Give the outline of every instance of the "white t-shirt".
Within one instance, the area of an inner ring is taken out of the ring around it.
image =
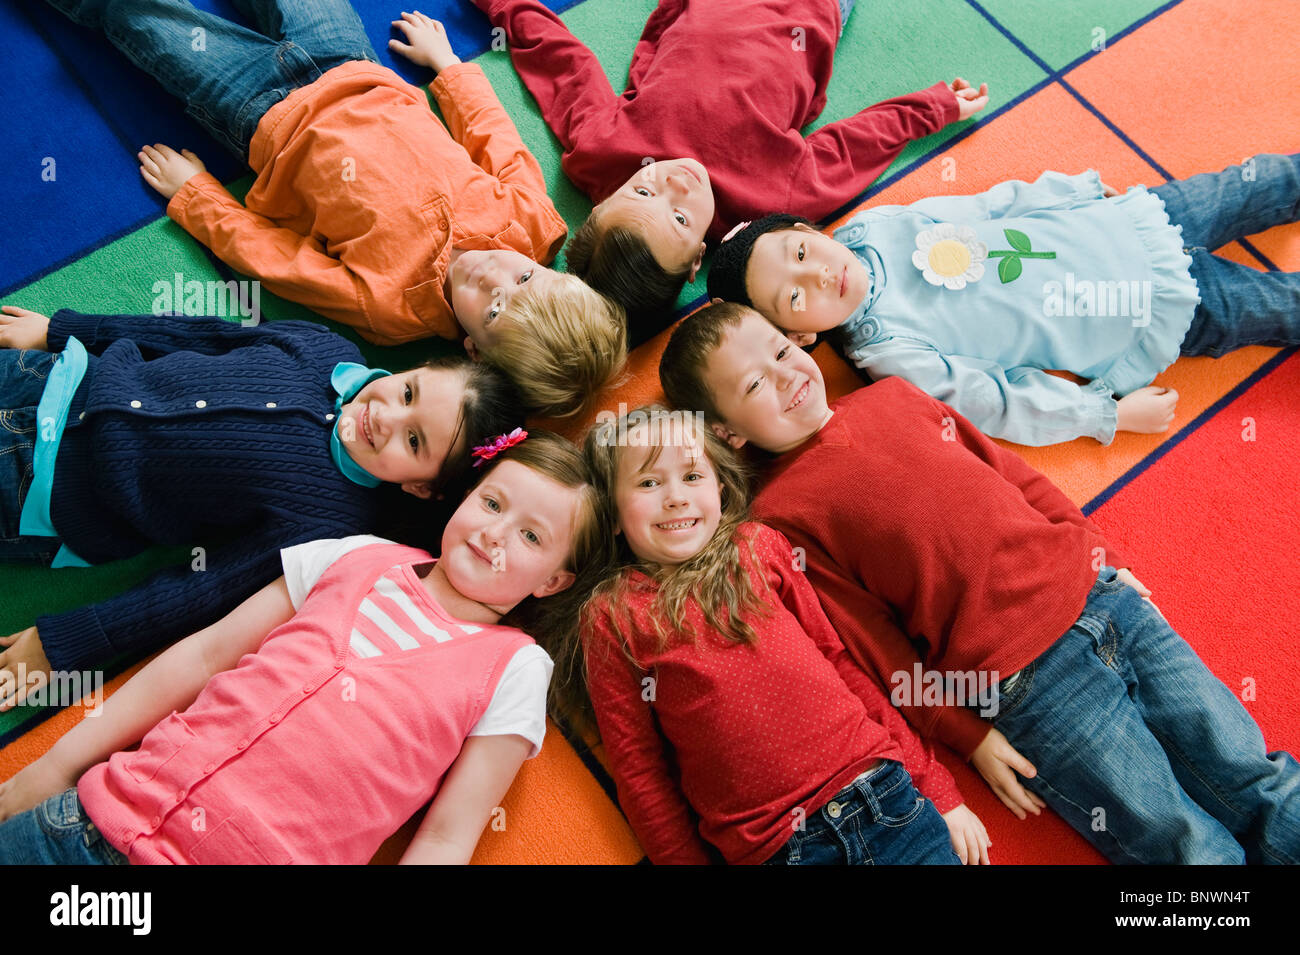
[[[517,650],[506,666],[485,712],[470,732],[470,736],[519,735],[533,743],[529,758],[540,752],[545,733],[547,690],[554,665],[548,654],[538,645],[531,644]],[[281,558],[289,596],[296,611],[310,591],[332,563],[351,551],[370,544],[392,542],[370,535],[358,535],[345,538],[317,540],[282,549]],[[383,652],[354,631],[352,650],[362,656],[371,656]],[[402,634],[414,646],[418,642],[420,635]],[[392,595],[392,586],[385,577],[376,586],[389,586],[388,595]],[[477,629],[466,623],[465,630],[472,633]]]

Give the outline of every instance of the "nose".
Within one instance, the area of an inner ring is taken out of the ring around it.
[[[823,265],[820,270],[818,278],[820,286],[824,288],[828,287],[832,279],[831,271],[829,265]]]
[[[664,484],[664,490],[663,505],[665,509],[673,509],[684,506],[688,503],[684,486],[678,481],[672,481]]]
[[[676,168],[666,176],[666,182],[672,191],[681,196],[688,194],[690,190],[692,181],[687,173],[680,168]]]

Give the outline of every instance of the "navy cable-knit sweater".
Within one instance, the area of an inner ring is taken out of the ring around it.
[[[96,316],[61,310],[51,317],[48,350],[59,352],[74,335],[90,353],[88,370],[74,398],[56,461],[51,510],[53,526],[73,552],[93,564],[131,556],[159,543],[206,548],[202,561],[160,572],[136,588],[101,603],[36,619],[42,645],[54,670],[83,669],[125,651],[147,651],[207,626],[281,574],[278,549],[312,539],[341,537],[371,530],[378,514],[377,491],[352,483],[338,470],[328,450],[336,396],[329,377],[338,361],[364,361],[353,343],[312,322],[284,321],[249,327],[219,319],[176,316]],[[233,533],[229,543],[208,547],[209,540]]]

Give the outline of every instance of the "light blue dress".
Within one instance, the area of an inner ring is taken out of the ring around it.
[[[955,408],[987,434],[1028,445],[1046,445],[1088,435],[1107,445],[1113,438],[1117,422],[1116,398],[1145,385],[1176,359],[1200,298],[1178,227],[1171,224],[1160,199],[1139,185],[1118,198],[1104,199],[1096,171],[1071,176],[1047,171],[1034,184],[1010,180],[978,195],[927,198],[907,206],[879,206],[860,213],[833,235],[869,269],[872,290],[841,327],[846,355],[875,379],[897,375]],[[1089,380],[1084,386],[1045,373],[1045,369],[1067,370]],[[962,278],[943,278],[963,263],[969,265]]]

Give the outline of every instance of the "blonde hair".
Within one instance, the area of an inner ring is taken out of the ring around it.
[[[630,612],[630,583],[635,569],[644,572],[657,584],[652,620],[661,649],[674,634],[693,641],[698,636],[684,619],[689,600],[697,601],[710,629],[732,642],[754,644],[759,637],[743,615],[748,612],[762,613],[765,606],[740,563],[740,545],[744,538],[753,558],[753,542],[740,533],[740,527],[749,517],[750,487],[748,470],[733,450],[707,428],[687,423],[718,476],[722,510],[718,528],[702,550],[677,566],[664,567],[639,560],[623,543],[620,547],[612,529],[617,518],[614,493],[619,461],[625,449],[617,437],[644,426],[651,428],[650,446],[662,449],[663,443],[654,444],[656,433],[663,441],[665,420],[680,420],[684,414],[651,404],[622,416],[616,421],[604,421],[589,430],[583,450],[593,480],[607,503],[607,531],[610,546],[618,556],[604,579],[597,584],[582,608],[580,628],[589,628],[595,614],[602,614],[615,632],[631,665],[639,666],[630,651],[627,635],[634,624]],[[589,698],[581,704],[590,712]],[[686,422],[699,420],[687,413]],[[659,454],[652,450],[651,464]]]
[[[532,636],[554,661],[555,671],[548,690],[548,699],[553,715],[567,716],[574,683],[584,686],[578,696],[586,694],[577,629],[578,614],[594,586],[608,574],[614,554],[608,532],[605,500],[594,483],[583,454],[571,443],[555,433],[533,429],[524,440],[500,453],[484,467],[478,481],[485,479],[501,461],[513,460],[565,487],[580,489],[580,501],[566,568],[575,574],[575,581],[564,590],[545,598],[524,600],[504,617],[501,623],[517,627]]]
[[[484,360],[511,377],[529,410],[553,418],[569,417],[586,410],[601,389],[614,382],[625,366],[627,353],[627,324],[623,309],[575,276],[560,274],[545,294],[528,287],[513,297],[500,316],[501,328],[500,341],[481,352]]]

